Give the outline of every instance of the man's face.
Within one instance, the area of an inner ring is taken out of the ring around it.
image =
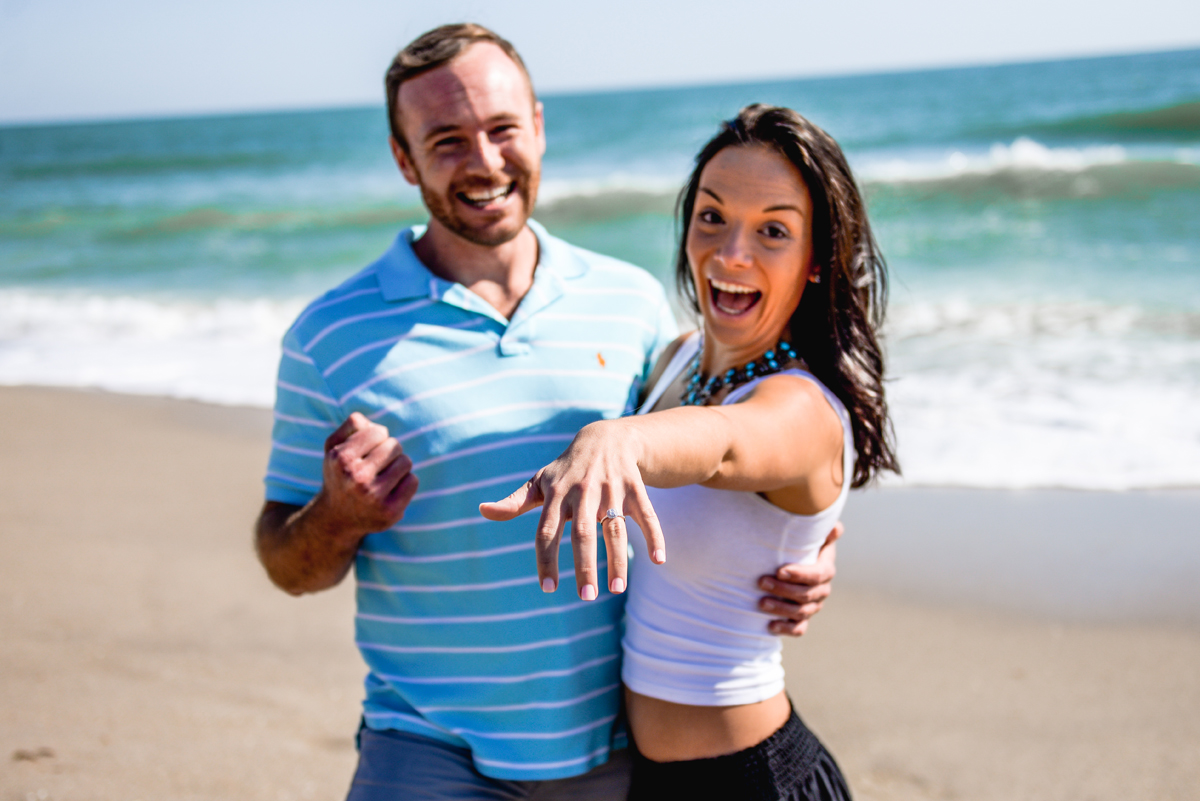
[[[401,84],[398,93],[401,127],[408,145],[407,153],[393,141],[393,153],[405,179],[419,187],[433,221],[469,242],[494,247],[511,240],[522,231],[534,207],[540,178],[540,162],[545,146],[541,103],[535,104],[526,76],[500,48],[490,43],[475,44],[447,64]]]

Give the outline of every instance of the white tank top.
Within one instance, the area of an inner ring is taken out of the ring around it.
[[[712,489],[697,485],[666,489],[646,487],[668,543],[668,560],[660,566],[641,558],[631,559],[622,676],[624,683],[636,693],[677,703],[700,706],[726,706],[755,703],[772,697],[784,689],[780,639],[766,629],[775,616],[759,611],[757,580],[786,563],[812,563],[841,512],[851,483],[855,453],[849,415],[840,400],[814,376],[800,369],[781,371],[814,382],[841,419],[844,436],[843,485],[835,503],[815,515],[797,515],[782,510],[755,493]],[[642,413],[652,408],[667,386],[684,369],[699,348],[698,334],[683,343],[642,408]],[[732,391],[722,403],[736,403],[762,379],[756,379]],[[641,542],[641,530],[628,518],[630,542]]]

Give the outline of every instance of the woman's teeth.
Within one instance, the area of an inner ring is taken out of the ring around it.
[[[744,313],[754,306],[762,296],[761,292],[753,288],[738,284],[721,281],[714,279],[709,279],[711,296],[713,304],[716,308],[725,313],[734,315]]]
[[[753,288],[737,284],[729,283],[710,278],[710,283],[719,290],[732,293],[753,293],[757,291]]]

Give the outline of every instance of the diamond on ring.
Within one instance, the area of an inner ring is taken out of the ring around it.
[[[614,508],[611,508],[607,510],[605,517],[610,520],[615,519],[624,519],[625,516],[621,514]]]

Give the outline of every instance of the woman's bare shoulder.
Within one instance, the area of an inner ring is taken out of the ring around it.
[[[655,386],[676,354],[685,342],[696,333],[692,331],[682,334],[664,348],[655,365],[646,384],[647,391]]]

